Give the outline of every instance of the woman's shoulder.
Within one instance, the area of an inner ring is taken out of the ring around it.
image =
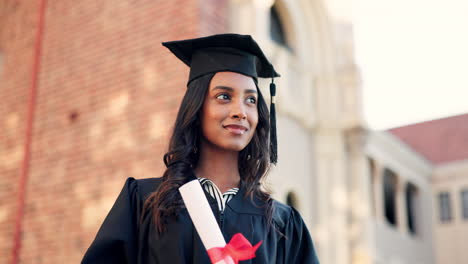
[[[301,218],[300,214],[292,207],[283,203],[273,199],[273,220],[280,228],[284,228],[292,219],[293,218],[297,218],[297,217]]]
[[[141,200],[145,200],[152,192],[156,191],[156,190],[162,181],[162,177],[136,179],[132,177],[128,177],[126,181],[125,185],[128,189],[133,190],[139,195]]]
[[[289,218],[289,217],[291,214],[293,209],[292,207],[281,202],[277,200],[273,199],[274,216],[282,218]]]
[[[289,263],[310,263],[319,264],[319,263],[309,231],[300,214],[295,208],[294,208],[274,200],[274,220],[280,233],[283,234],[282,238],[284,237],[278,245],[284,253],[284,258]]]

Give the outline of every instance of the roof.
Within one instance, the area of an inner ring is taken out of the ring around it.
[[[389,129],[388,131],[400,139],[416,151],[422,155],[432,163],[437,165],[450,162],[468,159],[468,114],[459,115],[415,124]]]

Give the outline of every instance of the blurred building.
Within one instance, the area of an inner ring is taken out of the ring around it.
[[[0,153],[0,256],[10,263],[77,263],[91,242],[127,177],[143,178],[161,176],[164,170],[162,159],[175,115],[185,88],[188,69],[161,46],[160,42],[227,32],[250,34],[258,41],[283,77],[276,79],[278,90],[279,164],[273,169],[268,182],[276,198],[299,209],[310,229],[322,263],[432,263],[431,188],[434,166],[416,150],[406,144],[391,132],[368,132],[362,117],[359,73],[355,64],[352,23],[350,15],[351,0],[252,0],[90,1],[21,1],[7,0],[0,3]],[[455,223],[456,209],[444,209],[444,226],[438,226],[434,233],[444,240],[460,234]],[[448,168],[437,172],[443,203],[452,198],[455,187],[443,187],[443,179],[453,177]],[[266,89],[268,80],[259,84]]]
[[[429,177],[432,188],[431,193],[434,211],[432,215],[420,212],[425,208],[420,205],[421,190],[416,189],[412,195],[417,199],[410,199],[413,204],[411,210],[416,210],[414,222],[421,221],[421,217],[432,219],[433,225],[435,263],[439,264],[452,263],[468,263],[468,253],[466,249],[466,238],[468,236],[468,119],[468,114],[445,118],[392,129],[388,131],[401,142],[405,143],[408,148],[417,153],[414,157],[419,156],[420,160],[424,159],[420,167],[423,168],[423,163],[429,165],[430,171]],[[419,175],[427,175],[420,170]],[[402,171],[403,176],[410,174]],[[415,227],[417,233],[417,223]]]
[[[431,183],[432,165],[416,151],[400,140],[389,131],[371,131],[367,137],[366,150],[370,175],[370,191],[369,200],[371,204],[371,213],[369,214],[370,230],[373,241],[371,249],[372,263],[421,263],[435,263],[433,252],[432,208],[432,188]]]

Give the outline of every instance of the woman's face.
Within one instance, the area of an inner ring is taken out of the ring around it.
[[[258,121],[258,113],[257,108],[258,94],[256,86],[252,78],[238,73],[230,72],[219,72],[214,75],[211,81],[206,95],[202,110],[201,122],[203,135],[206,142],[210,144],[226,150],[240,151],[248,145],[255,132]]]

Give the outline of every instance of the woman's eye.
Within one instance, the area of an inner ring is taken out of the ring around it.
[[[217,99],[224,100],[228,100],[230,99],[229,95],[225,94],[220,94],[216,96]]]
[[[252,104],[256,104],[256,100],[257,101],[255,97],[249,97],[247,100],[248,102]]]

